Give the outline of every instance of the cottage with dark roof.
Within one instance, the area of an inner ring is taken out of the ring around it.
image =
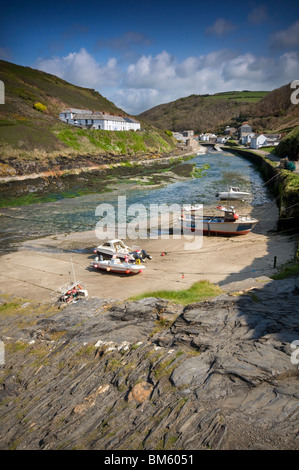
[[[246,122],[244,122],[239,128],[239,139],[243,140],[242,139],[242,138],[247,136],[248,134],[252,133],[252,127]]]

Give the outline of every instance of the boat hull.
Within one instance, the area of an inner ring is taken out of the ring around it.
[[[212,235],[235,236],[248,234],[254,227],[258,222],[256,219],[252,219],[246,218],[239,220],[231,222],[226,222],[220,218],[206,219],[199,220],[196,222],[193,218],[182,219],[182,227],[184,231],[197,234]]]
[[[243,199],[248,196],[249,196],[249,193],[238,194],[226,193],[220,193],[219,196],[220,199],[223,200],[239,200]]]
[[[98,248],[93,251],[95,252],[97,256],[102,256],[105,260],[109,260],[113,258],[112,257],[116,253],[111,251],[111,252],[103,250],[99,248]],[[119,252],[118,250],[117,255],[121,260],[124,260],[126,258],[127,258],[131,261],[135,261],[134,260],[133,256],[129,254],[129,250],[128,252]]]
[[[104,260],[102,261],[93,261],[92,264],[94,268],[106,271],[106,272],[110,272],[122,274],[135,274],[142,273],[145,268],[145,266],[141,264],[123,263],[117,264],[119,263],[114,263],[111,261]]]
[[[232,200],[230,199],[236,200],[240,200],[245,198],[248,196],[250,196],[250,193],[245,191],[241,191],[238,187],[231,187],[226,191],[222,191],[216,194],[216,197],[218,197],[222,200]]]

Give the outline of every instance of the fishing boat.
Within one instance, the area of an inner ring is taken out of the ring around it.
[[[101,257],[97,257],[90,263],[94,268],[104,270],[108,272],[112,272],[126,274],[135,274],[142,273],[145,268],[144,264],[141,264],[140,260],[136,260],[134,263],[130,262],[126,259],[122,261],[114,255],[111,259],[105,260]]]
[[[225,191],[217,193],[216,194],[215,196],[220,198],[221,200],[226,199],[230,199],[239,200],[244,198],[251,195],[250,194],[249,192],[241,191],[239,187],[231,187],[226,191]]]
[[[186,215],[184,211],[180,217],[181,223],[181,227],[184,231],[184,233],[188,233],[215,235],[233,236],[238,235],[244,235],[250,232],[258,222],[258,220],[249,216],[239,216],[232,205],[229,209],[221,206],[217,206],[218,209],[224,212],[224,214],[219,216],[215,215],[195,215],[193,211],[191,211]]]

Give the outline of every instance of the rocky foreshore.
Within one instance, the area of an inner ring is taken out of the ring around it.
[[[19,301],[2,296],[1,323],[1,339],[5,347],[5,364],[1,366],[0,403],[0,449],[90,449],[115,450],[290,449],[299,449],[298,418],[298,366],[292,342],[299,339],[298,312],[299,289],[294,278],[281,281],[270,281],[259,288],[218,296],[212,300],[193,304],[183,307],[158,298],[152,298],[131,302],[121,302],[93,297],[85,299],[61,309],[50,305]]]

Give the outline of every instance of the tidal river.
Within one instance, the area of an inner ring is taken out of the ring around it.
[[[194,163],[200,170],[200,178],[180,178],[176,181],[159,188],[139,185],[138,188],[123,184],[113,185],[113,191],[97,194],[93,194],[72,198],[63,198],[53,202],[43,203],[10,208],[2,208],[0,218],[0,252],[5,252],[17,249],[21,241],[28,239],[61,233],[93,230],[99,218],[96,214],[96,209],[101,203],[110,204],[117,209],[119,195],[125,195],[127,207],[132,204],[142,204],[148,209],[151,204],[203,204],[203,208],[216,207],[219,202],[215,196],[217,192],[225,190],[231,185],[239,186],[243,190],[251,193],[252,197],[249,201],[250,205],[254,207],[270,202],[273,198],[269,192],[257,168],[246,159],[227,152],[218,152],[210,149],[207,154],[194,157],[189,163]]]

